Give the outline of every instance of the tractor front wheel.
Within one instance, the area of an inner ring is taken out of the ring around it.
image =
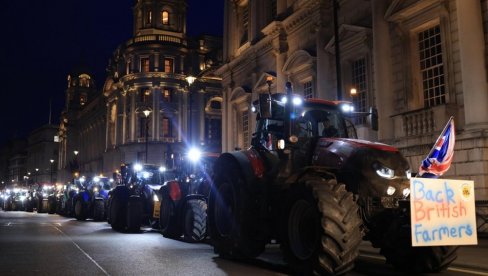
[[[288,203],[284,213],[283,228],[284,229],[282,247],[285,260],[298,274],[315,275],[343,274],[351,270],[354,266],[354,262],[359,252],[359,246],[362,240],[361,221],[358,212],[358,207],[351,193],[346,191],[344,183],[337,183],[335,179],[328,180],[320,177],[312,177],[291,189],[288,198]]]
[[[186,203],[184,217],[184,240],[188,242],[199,242],[203,240],[206,236],[207,210],[207,204],[204,200],[198,199],[191,199]]]
[[[387,263],[389,263],[399,270],[414,273],[432,273],[439,272],[448,268],[448,267],[457,257],[457,251],[459,247],[455,246],[440,246],[418,247],[411,247],[411,231],[409,218],[399,218],[392,221],[385,237],[380,253],[385,256]]]
[[[171,238],[175,239],[181,237],[181,227],[178,225],[175,213],[175,209],[174,204],[169,195],[163,192],[161,195],[160,210],[160,215],[159,219],[160,229],[164,237]]]
[[[103,221],[105,218],[105,205],[103,200],[99,199],[98,199],[93,202],[93,217],[94,221]]]
[[[75,214],[75,218],[78,220],[85,220],[87,216],[86,213],[86,208],[82,198],[80,197],[81,198],[77,198],[75,202],[74,212]]]
[[[140,231],[140,228],[142,224],[143,205],[140,197],[133,196],[129,198],[127,206],[127,231],[135,233]]]

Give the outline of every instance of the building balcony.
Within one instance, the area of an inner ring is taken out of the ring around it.
[[[394,121],[395,135],[395,139],[404,138],[436,134],[440,133],[446,124],[450,117],[456,115],[456,109],[454,105],[446,104],[447,105],[442,105],[410,111],[394,115],[392,117]]]
[[[154,34],[152,35],[143,35],[135,37],[131,39],[126,42],[126,46],[128,47],[138,43],[149,43],[160,42],[173,43],[181,45],[186,47],[187,46],[187,42],[186,40],[179,37],[168,35],[158,34]]]

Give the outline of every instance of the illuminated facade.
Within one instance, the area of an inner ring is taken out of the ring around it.
[[[286,81],[291,82],[295,92],[308,97],[335,99],[340,98],[354,102],[357,111],[368,111],[370,106],[378,107],[380,131],[372,131],[368,120],[355,120],[359,137],[388,143],[399,147],[410,162],[413,172],[417,171],[421,161],[428,153],[450,116],[455,116],[457,140],[454,162],[446,176],[450,178],[471,179],[475,181],[477,199],[488,199],[488,140],[484,134],[488,128],[488,91],[485,47],[487,43],[488,4],[486,0],[478,1],[452,0],[439,1],[429,0],[412,1],[382,0],[369,1],[361,0],[336,1],[340,4],[337,29],[340,55],[336,56],[333,1],[301,0],[297,1],[277,0],[264,1],[250,0],[225,0],[224,19],[224,64],[216,73],[222,77],[223,93],[223,151],[249,146],[255,122],[254,114],[250,110],[251,101],[257,99],[257,94],[267,92],[266,77],[273,76],[272,92],[283,91]],[[340,75],[336,74],[336,57],[340,57]],[[351,96],[349,91],[356,88],[356,96]],[[339,86],[336,77],[341,76]]]
[[[103,94],[107,103],[106,112],[104,171],[109,172],[119,168],[122,162],[143,162],[171,166],[186,150],[189,145],[201,146],[206,150],[219,151],[221,147],[221,105],[222,101],[220,79],[214,75],[214,69],[221,64],[221,38],[202,36],[196,39],[186,37],[186,1],[154,1],[137,1],[134,7],[134,36],[115,50],[108,67],[108,75],[103,88]],[[193,83],[189,82],[189,75],[196,78]]]

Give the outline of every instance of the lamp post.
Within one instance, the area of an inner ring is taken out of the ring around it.
[[[151,114],[152,110],[151,110],[148,108],[142,111],[145,117],[145,163],[147,163],[148,159],[148,139],[149,121],[149,115]]]
[[[50,159],[51,166],[50,167],[50,182],[52,186],[53,183],[53,166],[54,160],[52,159]]]
[[[189,85],[189,122],[188,139],[190,142],[191,145],[193,143],[192,136],[192,127],[193,123],[192,123],[193,103],[193,94],[191,88],[192,84],[196,81],[197,78],[190,75],[185,78],[187,82]]]
[[[37,181],[39,180],[37,180],[39,168],[35,168],[36,173],[35,176],[35,184],[37,184]]]

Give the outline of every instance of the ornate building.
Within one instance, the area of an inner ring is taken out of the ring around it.
[[[113,170],[123,162],[145,161],[149,163],[172,165],[176,159],[180,157],[189,145],[202,145],[212,150],[220,149],[221,118],[220,109],[222,100],[221,96],[220,79],[213,74],[214,67],[221,64],[221,39],[202,35],[199,39],[188,38],[186,34],[186,1],[137,1],[134,7],[134,37],[117,48],[109,65],[109,74],[102,91],[107,100],[107,127],[106,140],[107,150],[104,160],[106,170]]]
[[[454,160],[446,177],[475,180],[477,200],[488,199],[488,140],[485,134],[488,129],[488,96],[486,60],[488,5],[487,0],[419,0],[415,1],[383,0],[368,1],[362,0],[324,1],[308,0],[289,1],[285,0],[226,0],[224,12],[224,64],[215,72],[222,77],[223,93],[223,151],[249,146],[255,122],[250,106],[251,101],[257,98],[257,94],[267,91],[266,77],[273,76],[272,92],[283,91],[285,82],[291,81],[295,92],[307,97],[351,100],[359,111],[367,111],[371,105],[378,108],[380,131],[371,130],[368,120],[355,120],[360,138],[384,142],[398,146],[410,162],[413,171],[417,171],[421,161],[428,153],[450,116],[455,117],[457,137]],[[334,3],[339,4],[337,29],[334,25]],[[353,87],[357,92],[354,97],[348,93]]]
[[[104,145],[105,121],[104,113],[105,105],[102,97],[98,91],[90,71],[83,66],[79,66],[70,73],[67,78],[67,83],[65,107],[61,115],[59,130],[59,142],[58,175],[60,180],[64,182],[68,181],[73,178],[73,174],[81,171],[88,173],[99,173],[103,172],[103,159],[102,155],[105,149]],[[84,166],[83,171],[80,165],[81,163]]]

